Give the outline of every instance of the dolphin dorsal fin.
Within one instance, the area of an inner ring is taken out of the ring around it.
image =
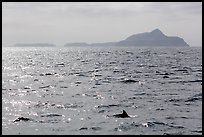
[[[123,115],[128,115],[126,111],[124,109],[123,111]]]

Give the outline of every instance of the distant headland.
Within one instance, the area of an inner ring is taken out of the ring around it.
[[[84,46],[92,46],[90,47],[97,46],[106,46],[123,47],[129,46],[136,47],[189,47],[189,46],[182,38],[175,36],[167,36],[162,33],[159,29],[156,29],[150,32],[147,32],[136,34],[130,36],[124,40],[117,42],[96,43],[89,44],[85,43],[68,43],[64,45],[64,47],[68,47],[79,46],[77,47]]]
[[[181,38],[177,36],[167,36],[164,34],[163,34],[161,30],[157,29],[154,30],[150,32],[146,32],[132,35],[123,40],[116,42],[95,43],[93,43],[89,44],[84,42],[68,43],[65,44],[64,47],[100,47],[98,46],[105,47],[125,47],[129,46],[134,47],[189,47],[189,45]],[[29,44],[23,43],[25,44],[20,43],[22,44],[16,44],[12,47],[56,47],[56,45],[47,43],[37,43]]]
[[[127,38],[126,39],[116,43],[116,46],[122,46],[124,45],[129,46],[146,47],[146,46],[149,47],[189,47],[189,46],[182,38],[175,36],[167,36],[162,33],[159,29],[156,29],[150,32],[141,33],[133,35]]]

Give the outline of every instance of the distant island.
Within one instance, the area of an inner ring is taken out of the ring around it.
[[[89,44],[84,42],[68,43],[65,44],[64,47],[105,47],[125,47],[129,46],[136,47],[189,47],[189,45],[181,38],[177,36],[167,36],[160,31],[159,29],[156,29],[150,32],[146,32],[132,35],[123,40],[116,42],[95,43],[93,43]],[[47,43],[35,43],[29,44],[23,43],[19,43],[17,44],[16,44],[12,47],[56,47],[56,45]]]
[[[30,43],[17,43],[19,44],[15,44],[14,47],[54,47],[57,45],[46,43],[34,43],[28,44]]]
[[[189,46],[183,39],[176,36],[167,36],[162,33],[159,29],[156,29],[151,32],[147,32],[133,35],[124,40],[121,41],[116,43],[116,46],[133,46],[142,47],[146,46],[151,47],[189,47]]]
[[[124,40],[117,42],[96,43],[89,44],[82,42],[84,43],[68,43],[63,46],[66,47],[78,47],[83,46],[81,47],[88,46],[92,46],[90,47],[97,46],[105,46],[124,47],[128,46],[141,47],[189,47],[189,46],[182,38],[175,36],[167,36],[162,33],[159,29],[156,29],[150,32],[146,32],[132,35]]]

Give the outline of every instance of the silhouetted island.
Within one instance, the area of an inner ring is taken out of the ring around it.
[[[14,47],[54,47],[57,45],[46,43],[29,43],[31,44],[27,43],[17,43],[19,44],[15,44]]]
[[[129,46],[140,47],[189,47],[189,46],[182,38],[175,36],[167,36],[160,31],[159,29],[156,29],[150,32],[141,33],[132,35],[124,40],[117,42],[96,43],[89,44],[85,43],[68,43],[64,45],[65,47],[76,46],[96,46],[106,46],[123,47]]]
[[[116,42],[116,46],[129,46],[146,47],[144,46],[153,47],[189,47],[189,46],[182,38],[175,36],[167,36],[162,33],[159,29],[156,29],[151,32],[148,32],[136,34],[129,37],[128,38],[117,43]]]

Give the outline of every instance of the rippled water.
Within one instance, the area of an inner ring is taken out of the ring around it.
[[[161,134],[202,134],[202,53],[201,48],[184,48],[172,49],[158,48],[154,49],[124,48],[43,48],[3,48],[2,55],[2,134],[101,134]],[[121,113],[124,109],[130,116],[130,118],[118,118],[112,117],[112,115]]]

